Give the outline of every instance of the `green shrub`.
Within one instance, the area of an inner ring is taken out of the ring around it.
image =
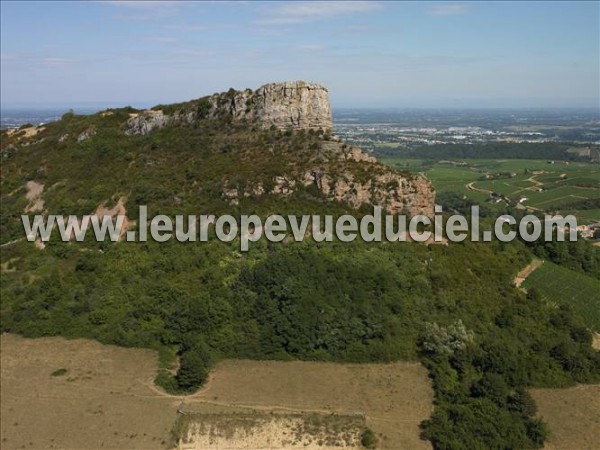
[[[361,436],[361,443],[364,448],[371,450],[376,448],[377,439],[376,438],[375,434],[371,429],[367,428],[363,432]]]

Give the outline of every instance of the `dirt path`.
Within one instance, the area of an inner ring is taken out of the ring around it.
[[[24,238],[21,238],[14,240],[1,244],[0,243],[0,247],[4,247],[8,246],[13,245],[24,240]]]
[[[538,186],[543,186],[543,183],[535,179],[535,177],[538,175],[533,175],[526,180],[526,181],[530,181],[532,183]]]
[[[544,261],[539,259],[534,259],[533,261],[520,271],[514,279],[514,283],[516,287],[521,287],[522,283],[526,280],[529,275],[544,264]]]
[[[233,408],[247,409],[268,412],[278,411],[281,412],[304,413],[355,415],[363,416],[369,419],[377,421],[400,422],[415,422],[420,423],[422,419],[405,419],[378,417],[360,412],[350,412],[346,409],[320,408],[296,408],[288,406],[275,404],[248,403],[244,403],[229,401],[220,401],[208,399],[203,396],[208,390],[209,379],[204,387],[195,393],[188,395],[175,395],[166,393],[159,388],[158,389],[152,380],[143,384],[157,394],[147,396],[134,394],[133,396],[147,398],[155,398],[159,397],[172,398],[177,400],[178,408],[182,413],[186,413],[185,405],[189,404],[199,403],[219,406]]]
[[[474,181],[465,185],[465,187],[469,190],[484,193],[488,194],[492,194],[493,191],[479,188],[476,188],[474,185],[475,181]]]

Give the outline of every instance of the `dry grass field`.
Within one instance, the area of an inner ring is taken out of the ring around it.
[[[600,385],[579,385],[571,388],[561,389],[534,389],[530,391],[538,406],[538,412],[547,424],[551,434],[544,448],[548,450],[600,450]]]
[[[27,339],[4,333],[1,337],[1,361],[0,422],[1,448],[6,450],[23,449],[164,449],[169,445],[170,432],[176,419],[176,402],[152,391],[146,384],[154,378],[158,362],[155,352],[149,350],[129,349],[103,345],[90,340],[67,340],[59,338]]]
[[[304,362],[224,361],[217,365],[205,387],[196,394],[185,397],[169,396],[152,384],[158,366],[156,354],[150,350],[128,349],[104,345],[88,340],[67,340],[60,338],[27,339],[5,333],[1,338],[1,449],[165,449],[173,446],[172,430],[180,430],[182,421],[187,428],[196,431],[193,445],[186,448],[224,448],[224,443],[233,448],[278,448],[278,441],[287,448],[330,448],[357,448],[360,433],[366,425],[379,436],[379,448],[408,449],[430,448],[430,444],[419,439],[419,423],[430,415],[433,395],[425,369],[418,364],[404,363],[362,365]],[[210,439],[219,433],[225,433],[226,441]],[[178,409],[187,413],[182,416],[177,414]]]
[[[431,415],[433,392],[425,370],[421,365],[413,363],[369,364],[345,364],[305,362],[243,361],[223,361],[216,366],[206,387],[196,395],[187,398],[182,408],[186,411],[202,411],[208,403],[216,406],[241,408],[256,411],[295,413],[306,413],[352,415],[365,416],[367,425],[379,436],[378,448],[401,449],[431,448],[429,443],[419,439],[419,423]]]

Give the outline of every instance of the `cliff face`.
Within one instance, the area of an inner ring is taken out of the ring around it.
[[[216,117],[225,115],[237,120],[245,119],[251,122],[260,124],[263,128],[267,128],[273,125],[280,129],[316,129],[330,130],[332,126],[332,116],[327,89],[319,84],[300,81],[295,82],[273,83],[267,84],[254,91],[248,90],[217,94],[210,97],[210,115]]]
[[[127,125],[126,134],[144,134],[171,123],[192,122],[204,117],[217,118],[230,118],[234,120],[245,120],[265,128],[274,126],[280,129],[332,130],[332,116],[327,89],[319,84],[301,81],[271,83],[254,90],[247,89],[242,91],[231,90],[225,93],[215,94],[207,98],[196,101],[171,114],[166,114],[159,110],[149,110],[131,117]],[[196,108],[188,108],[196,102]]]
[[[297,82],[273,83],[262,86],[254,92],[251,98],[251,114],[265,127],[273,125],[281,129],[291,128],[296,129],[321,129],[328,130],[332,128],[332,115],[328,97],[328,90],[319,84],[296,81]]]

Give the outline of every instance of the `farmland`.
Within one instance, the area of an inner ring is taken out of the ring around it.
[[[600,281],[593,278],[546,261],[546,262],[530,274],[524,282],[522,287],[529,288],[535,288],[541,292],[547,299],[558,304],[565,303],[571,304],[575,310],[581,314],[596,331],[600,331],[600,310],[597,305],[600,304]]]
[[[473,159],[439,162],[385,156],[380,158],[383,162],[396,169],[417,172],[424,172],[433,183],[438,192],[454,191],[462,194],[475,201],[481,202],[489,200],[491,191],[509,198],[514,204],[523,198],[522,205],[535,210],[559,210],[563,214],[575,214],[582,223],[591,222],[600,220],[600,180],[600,168],[598,164],[582,162],[551,162],[543,160],[509,159],[500,160],[490,159]],[[594,201],[593,207],[581,207],[584,201]]]
[[[430,416],[433,394],[425,369],[417,363],[361,364],[227,360],[217,364],[204,388],[192,395],[183,397],[166,394],[151,383],[159,367],[156,354],[150,350],[118,348],[83,339],[73,340],[58,338],[27,339],[11,334],[2,334],[2,417],[1,430],[2,448],[50,449],[55,448],[102,448],[163,449],[174,446],[174,440],[189,433],[192,439],[185,448],[249,448],[282,448],[275,439],[285,430],[289,435],[284,448],[318,448],[323,450],[341,443],[347,448],[359,447],[361,435],[368,426],[379,438],[378,448],[430,448],[430,444],[419,439],[419,423]]]
[[[375,432],[381,442],[378,448],[430,448],[430,444],[419,439],[419,423],[429,417],[432,407],[433,393],[424,368],[416,363],[366,364],[337,364],[333,363],[230,360],[218,364],[207,386],[196,395],[185,401],[185,409],[189,412],[206,412],[206,402],[225,407],[255,411],[352,415],[364,416],[367,426]]]

